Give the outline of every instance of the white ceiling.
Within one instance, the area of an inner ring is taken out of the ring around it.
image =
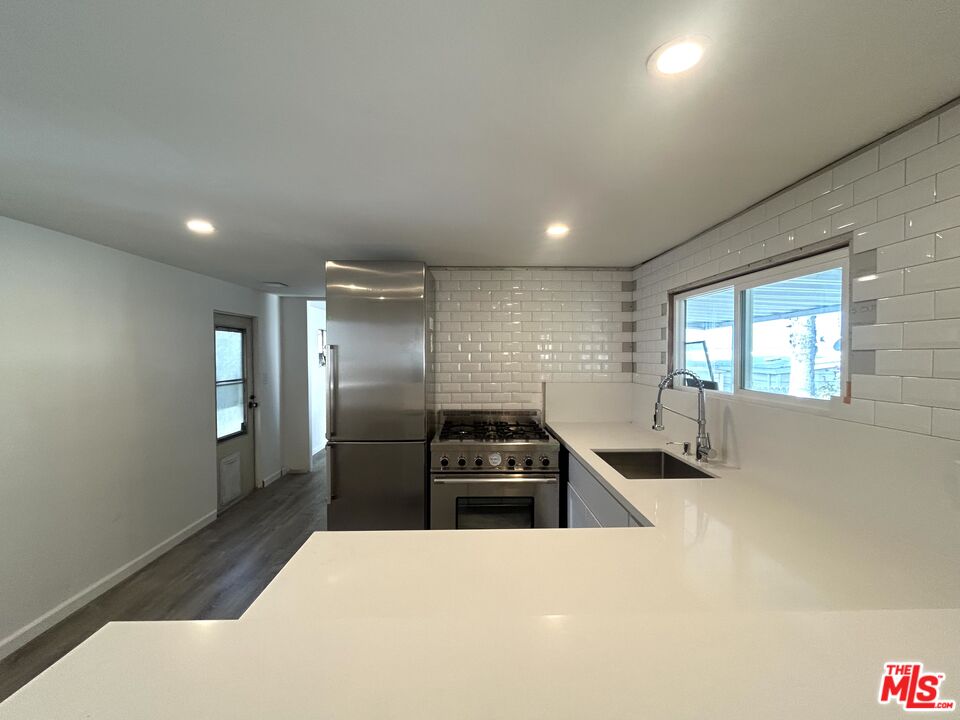
[[[433,264],[633,265],[701,231],[759,199],[960,94],[960,4],[954,0],[630,0],[336,0],[162,0],[3,0],[0,11],[0,213],[255,288],[263,280],[283,280],[305,294],[320,294],[324,259],[418,258]],[[685,78],[661,79],[645,73],[646,56],[665,40],[695,31],[713,40],[705,63]],[[210,238],[193,237],[182,224],[191,215],[209,217],[220,230]],[[567,221],[574,230],[565,241],[548,241],[542,228],[555,218]]]

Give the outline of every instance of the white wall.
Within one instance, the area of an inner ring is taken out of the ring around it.
[[[307,301],[303,298],[285,297],[280,299],[281,333],[281,375],[282,379],[281,402],[281,426],[283,466],[293,472],[310,472],[312,458],[310,434],[309,377],[307,362],[309,345],[307,335]]]
[[[261,378],[257,446],[259,480],[279,470],[276,379],[276,298],[13,220],[0,217],[0,376],[4,381],[0,431],[0,655],[8,653],[215,516],[217,505],[213,315],[218,310],[258,317]]]
[[[307,305],[307,350],[308,388],[310,411],[310,435],[311,451],[314,455],[326,446],[326,417],[327,383],[326,368],[320,366],[318,358],[319,348],[318,333],[326,327],[326,316],[325,301],[309,301]]]
[[[632,319],[632,272],[626,269],[520,268],[437,268],[430,268],[436,280],[436,347],[435,360],[438,407],[451,409],[468,408],[497,409],[542,408],[541,386],[543,382],[630,382],[632,367],[632,330],[628,324]]]

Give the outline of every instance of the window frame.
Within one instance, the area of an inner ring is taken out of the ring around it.
[[[685,322],[685,303],[688,299],[726,288],[734,288],[733,334],[733,366],[734,374],[733,391],[706,390],[724,398],[739,399],[813,409],[826,409],[834,399],[845,396],[849,377],[851,280],[849,266],[849,246],[844,246],[725,278],[716,282],[684,290],[671,296],[671,309],[670,328],[672,335],[668,368],[670,372],[678,368],[681,359],[685,361],[684,343],[685,335],[681,322]],[[842,270],[841,292],[841,347],[840,394],[829,398],[803,398],[790,395],[753,390],[744,387],[745,365],[750,330],[745,315],[745,292],[750,289],[831,269],[838,267]],[[696,388],[681,385],[675,390],[695,392]]]
[[[240,430],[223,436],[216,436],[217,444],[248,434],[249,417],[247,397],[249,366],[247,335],[247,329],[215,324],[214,333],[215,339],[217,332],[227,332],[238,333],[241,339],[242,369],[242,375],[239,379],[223,380],[217,380],[215,371],[214,379],[215,407],[216,409],[216,390],[222,386],[240,385],[242,389],[242,398],[243,418]],[[213,349],[216,355],[216,342]]]

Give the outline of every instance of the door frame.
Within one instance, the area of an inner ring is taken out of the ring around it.
[[[245,435],[249,437],[251,450],[253,486],[250,492],[254,491],[260,487],[257,470],[258,450],[259,400],[258,402],[256,375],[258,364],[257,342],[258,336],[258,317],[234,312],[214,310],[213,316],[214,362],[213,368],[214,390],[214,422],[213,435],[215,442],[215,452],[217,463],[216,485],[217,489],[217,510],[218,514],[249,494],[242,492],[240,496],[224,505],[222,501],[219,474],[219,454],[216,450],[221,444]],[[244,400],[246,424],[244,431],[220,438],[217,437],[216,422],[216,360],[215,333],[218,328],[240,330],[244,333],[246,366],[244,370],[245,376]],[[230,318],[248,322],[250,329],[233,327],[227,324]],[[248,407],[251,401],[256,402],[255,407]]]

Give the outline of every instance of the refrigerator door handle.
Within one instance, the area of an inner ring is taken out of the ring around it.
[[[332,440],[336,434],[336,396],[338,384],[338,360],[337,345],[331,344],[327,346],[328,363],[327,372],[328,387],[327,398],[327,439]]]

